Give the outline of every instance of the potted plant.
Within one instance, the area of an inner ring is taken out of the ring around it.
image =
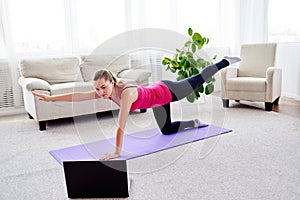
[[[162,65],[167,66],[166,70],[170,70],[173,73],[177,73],[177,81],[197,74],[204,68],[213,63],[210,61],[208,61],[198,56],[196,52],[201,50],[203,46],[209,43],[209,38],[203,37],[198,33],[193,31],[192,28],[189,28],[188,31],[189,38],[181,49],[176,49],[176,53],[173,58],[165,57],[162,61]],[[206,83],[201,86],[189,95],[187,96],[187,100],[192,103],[199,98],[201,93],[205,93],[207,95],[211,94],[214,90],[215,77],[210,77],[206,82]],[[214,59],[217,57],[215,56],[212,58]]]

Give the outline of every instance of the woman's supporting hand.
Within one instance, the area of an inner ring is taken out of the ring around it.
[[[116,152],[111,152],[113,153],[108,153],[101,157],[99,160],[108,160],[119,157],[120,155],[120,154]]]
[[[33,91],[32,90],[32,94],[38,97],[39,100],[46,101],[46,102],[51,101],[51,96],[44,94],[40,94]]]

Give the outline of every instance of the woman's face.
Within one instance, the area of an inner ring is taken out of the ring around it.
[[[112,94],[112,93],[114,86],[114,81],[106,81],[105,78],[102,78],[98,79],[98,80],[94,82],[94,85],[96,92],[99,96],[100,97],[105,99],[109,98]]]

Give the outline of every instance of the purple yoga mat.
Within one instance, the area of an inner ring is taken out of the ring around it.
[[[162,135],[159,129],[152,129],[138,132],[131,134],[124,135],[123,140],[123,146],[121,156],[115,160],[127,160],[146,155],[171,148],[200,140],[211,137],[226,133],[231,132],[231,130],[211,125],[200,128],[195,128],[182,131],[175,134],[167,135]],[[82,161],[97,160],[103,155],[109,152],[113,152],[115,147],[115,138],[109,138],[107,139],[101,140],[94,142],[88,143],[50,151],[50,153],[61,165],[65,161]]]

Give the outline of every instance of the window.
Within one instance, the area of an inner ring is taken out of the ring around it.
[[[178,0],[178,30],[185,35],[187,35],[187,31],[189,27],[190,27],[201,34],[205,37],[208,37],[213,42],[217,36],[218,30],[219,32],[218,23],[219,16],[218,9],[218,2],[215,0],[205,1],[207,0]]]
[[[14,43],[14,46],[16,53],[26,53],[59,51],[63,51],[64,47],[65,35],[64,6],[64,1],[58,0],[45,0],[41,1],[37,0],[11,0],[6,2],[8,2],[9,14],[9,18],[11,30],[12,39]]]
[[[284,0],[286,1],[278,0],[271,0],[270,2],[269,0],[268,33],[268,41],[271,42],[300,42],[300,25],[299,21],[300,17],[299,6],[300,8],[300,2],[297,0]]]
[[[75,31],[78,36],[78,49],[93,49],[108,39],[120,33],[125,32],[126,28],[125,9],[125,1],[115,0],[104,1],[94,0],[77,0],[76,19],[77,17],[77,26]]]
[[[129,0],[128,3],[128,17],[129,29],[150,28],[173,29],[174,29],[176,22],[176,1],[170,0]]]

